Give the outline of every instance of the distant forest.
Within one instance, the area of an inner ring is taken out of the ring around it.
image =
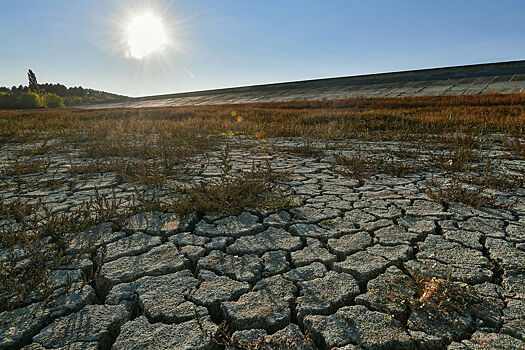
[[[59,108],[67,106],[72,106],[95,102],[114,101],[126,99],[128,97],[102,91],[79,87],[67,87],[59,83],[53,84],[49,83],[41,84],[37,82],[36,76],[29,68],[28,75],[29,84],[26,86],[0,87],[0,108],[5,109],[49,108]]]

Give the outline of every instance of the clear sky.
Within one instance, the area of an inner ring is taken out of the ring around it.
[[[139,96],[276,82],[489,62],[525,59],[525,1],[464,0],[460,1],[392,0],[176,0],[169,1],[157,0],[118,1],[98,0],[0,0],[0,86],[27,85],[26,71],[30,67],[36,74],[39,82],[59,82],[68,86],[82,86],[132,96]],[[159,50],[141,59],[130,57],[126,38],[130,21],[144,13],[152,13],[161,20],[168,41]]]

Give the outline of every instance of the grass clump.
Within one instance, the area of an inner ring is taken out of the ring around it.
[[[152,192],[149,196],[145,196],[136,191],[136,198],[142,207],[150,211],[165,211],[178,213],[182,215],[187,215],[194,212],[202,214],[234,214],[249,209],[280,210],[288,208],[293,205],[293,200],[281,187],[281,182],[288,177],[288,173],[275,171],[267,159],[264,169],[253,166],[250,171],[232,174],[232,166],[229,154],[230,150],[227,144],[220,156],[220,177],[208,179],[200,183],[188,186],[180,185],[169,189],[174,200],[162,201],[156,193]]]
[[[410,173],[420,170],[420,168],[410,163],[397,160],[391,157],[377,156],[372,155],[366,156],[359,154],[355,154],[349,157],[345,156],[341,152],[334,155],[334,164],[340,167],[336,171],[345,176],[361,179],[381,173],[391,175],[389,176],[403,177]]]
[[[438,322],[445,322],[453,324],[455,319],[460,315],[465,315],[474,312],[474,310],[484,303],[490,303],[491,299],[478,293],[475,288],[465,283],[457,282],[446,279],[434,277],[429,275],[423,276],[417,274],[409,270],[410,276],[404,274],[395,276],[383,287],[377,291],[376,298],[371,306],[376,309],[383,312],[391,313],[397,318],[401,320],[406,321],[412,313],[422,312],[433,315],[433,318]]]
[[[317,158],[323,155],[323,151],[315,146],[309,141],[305,141],[301,145],[293,147],[280,147],[282,148],[276,147],[273,149],[276,151],[282,151],[291,154],[302,156],[304,157]]]
[[[443,313],[449,315],[453,313],[463,313],[468,306],[477,306],[485,300],[467,284],[437,278],[433,278],[429,280],[416,278],[415,281],[417,292],[416,296],[411,302],[413,309],[423,309]]]
[[[519,137],[515,137],[511,140],[506,140],[503,144],[503,148],[508,151],[515,157],[519,159],[525,159],[525,141],[521,140],[520,139]]]
[[[8,177],[21,176],[30,174],[39,173],[43,172],[47,170],[51,164],[49,160],[41,158],[37,159],[28,159],[16,158],[16,159],[9,161],[7,165],[4,168],[0,169],[0,176]]]
[[[450,181],[446,182],[438,183],[435,181],[428,183],[426,193],[433,201],[447,206],[453,202],[459,202],[475,208],[490,206],[497,207],[509,207],[514,206],[519,197],[517,197],[514,201],[506,203],[499,203],[498,200],[499,195],[490,195],[483,193],[488,187],[480,187],[476,189],[468,189],[457,177],[453,177]]]
[[[210,180],[204,183],[186,188],[181,188],[179,193],[183,194],[178,201],[174,201],[170,206],[173,211],[185,214],[193,212],[217,214],[218,213],[235,213],[250,208],[255,208],[271,210],[280,210],[292,206],[291,198],[279,187],[279,182],[287,177],[287,173],[274,171],[269,160],[266,160],[265,169],[252,167],[251,171],[236,174],[232,174],[232,165],[230,157],[230,147],[227,143],[220,156],[220,165],[221,177],[217,180]]]
[[[477,208],[482,206],[486,206],[490,204],[494,204],[497,196],[491,196],[491,197],[484,195],[479,191],[466,189],[458,179],[453,179],[447,184],[434,182],[429,184],[427,188],[426,194],[434,201],[441,204],[448,205],[453,202],[459,202]]]
[[[28,157],[40,155],[46,155],[51,153],[55,151],[55,147],[47,142],[42,143],[41,145],[23,149],[18,152],[18,155],[24,157],[24,156]]]
[[[115,160],[95,160],[91,161],[86,164],[78,165],[71,163],[69,170],[70,173],[79,175],[84,174],[101,173],[114,172],[121,181],[136,184],[142,184],[157,188],[160,188],[165,185],[168,179],[173,178],[177,178],[181,171],[172,168],[174,165],[169,164],[165,161],[137,161],[121,159]]]
[[[18,199],[8,203],[4,201],[0,201],[0,217],[6,222],[0,230],[0,248],[3,253],[3,258],[0,262],[0,292],[10,298],[16,298],[16,302],[11,302],[9,307],[25,304],[26,297],[32,296],[38,299],[46,299],[52,291],[47,284],[50,273],[61,265],[70,263],[76,260],[89,249],[92,242],[85,242],[75,254],[65,254],[68,248],[79,233],[98,223],[116,221],[127,217],[126,210],[115,196],[108,198],[101,196],[96,190],[94,197],[84,202],[77,208],[68,212],[53,213],[50,209],[40,201],[36,203],[27,203]],[[8,308],[7,304],[0,308],[0,312]],[[94,276],[87,276],[88,279]]]
[[[257,171],[241,174],[224,180],[214,181],[180,190],[181,196],[180,200],[176,201],[169,205],[170,210],[184,214],[194,212],[215,214],[220,213],[236,213],[249,208],[257,208],[271,210],[279,210],[287,208],[291,206],[292,202],[289,196],[285,194],[275,182],[274,183],[265,171]]]

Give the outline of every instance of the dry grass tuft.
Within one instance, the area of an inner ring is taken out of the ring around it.
[[[9,161],[6,167],[0,169],[0,176],[8,177],[19,176],[44,172],[48,169],[51,164],[50,160],[40,158],[40,159],[29,159],[16,158],[16,159]]]
[[[484,188],[474,189],[468,189],[456,178],[454,178],[447,183],[442,183],[432,182],[427,185],[427,195],[434,201],[444,205],[448,205],[453,202],[459,202],[475,208],[486,206],[498,206],[497,201],[498,195],[487,195],[483,193]]]

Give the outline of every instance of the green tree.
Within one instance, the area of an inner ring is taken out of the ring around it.
[[[55,94],[49,93],[42,95],[41,98],[43,105],[48,108],[63,108],[64,106],[64,100],[59,96]]]
[[[16,107],[18,108],[22,108],[26,109],[33,108],[40,108],[43,106],[39,96],[38,94],[30,92],[27,93],[22,93],[20,96],[20,105]]]
[[[32,70],[30,69],[29,68],[27,75],[28,75],[29,85],[29,90],[30,92],[39,93],[39,88],[36,76]]]
[[[17,97],[13,94],[8,93],[0,92],[0,108],[5,108],[7,109],[12,108],[16,108],[16,107],[19,103],[19,101],[17,101]]]

